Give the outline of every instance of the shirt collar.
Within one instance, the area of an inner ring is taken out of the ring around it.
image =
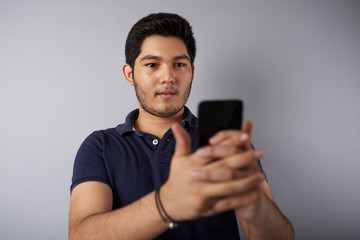
[[[122,135],[127,132],[133,132],[133,125],[136,120],[138,117],[139,113],[139,109],[134,109],[136,110],[131,111],[127,116],[124,124],[121,124],[116,127],[116,131],[121,135]],[[192,113],[185,105],[184,108],[184,120],[182,125],[186,127],[187,126],[193,127],[197,127],[198,124],[197,119]]]

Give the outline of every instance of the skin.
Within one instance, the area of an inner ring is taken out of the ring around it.
[[[163,84],[152,92],[148,92],[146,86],[137,84],[134,76],[131,82],[134,85],[137,98],[138,99],[140,108],[148,113],[157,117],[166,118],[177,114],[183,107],[189,96],[191,88],[192,76],[188,72],[190,64],[188,57],[179,56],[177,59],[169,59],[170,68],[173,68],[179,75],[185,75],[181,77],[186,81],[182,81],[183,85],[178,87],[174,85],[174,77],[169,74],[169,79],[163,79]],[[162,60],[159,56],[147,55],[139,61],[139,70],[136,68],[136,77],[140,75],[139,80],[150,79],[149,81],[145,81],[151,83],[151,79],[157,75],[156,72],[164,70],[158,68],[165,68],[169,66],[159,66],[158,60]],[[152,98],[155,97],[158,103],[153,103]],[[191,76],[191,82],[189,80]]]
[[[190,93],[191,85],[193,81],[194,67],[190,62],[190,58],[185,45],[180,39],[173,37],[150,36],[143,41],[140,55],[135,59],[134,70],[126,63],[123,68],[124,75],[127,81],[130,85],[135,86],[136,93],[139,103],[139,116],[135,124],[135,128],[145,131],[161,138],[164,133],[170,128],[172,123],[183,120],[184,110],[184,106]],[[160,94],[162,93],[172,93],[170,94]]]
[[[252,150],[250,144],[251,140],[252,126],[250,122],[244,122],[243,131],[228,130],[219,132],[212,138],[209,145],[198,150],[194,153],[190,153],[191,140],[187,132],[177,123],[184,119],[184,105],[190,92],[191,85],[193,81],[194,67],[190,62],[186,48],[182,40],[174,37],[150,36],[143,41],[140,55],[136,58],[134,70],[126,63],[123,68],[124,76],[129,84],[136,87],[136,92],[139,102],[139,116],[135,123],[135,127],[143,131],[161,137],[171,127],[176,141],[175,152],[171,161],[169,177],[160,190],[160,196],[167,213],[174,219],[178,221],[195,219],[201,216],[210,216],[217,213],[233,209],[240,220],[246,234],[251,239],[293,239],[293,231],[290,223],[277,208],[271,199],[271,193],[264,176],[259,170],[257,164],[257,159],[262,157],[263,153],[258,150]],[[85,182],[75,187],[71,196],[69,221],[70,239],[151,239],[163,233],[168,227],[162,220],[157,210],[153,192],[126,206],[112,211],[112,191],[108,185],[97,182]]]

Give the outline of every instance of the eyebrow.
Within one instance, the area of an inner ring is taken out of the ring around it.
[[[162,60],[162,57],[154,55],[146,55],[146,56],[140,59],[140,61],[149,60]],[[175,60],[179,60],[184,59],[190,61],[190,58],[186,55],[179,55],[181,56],[176,56],[172,59]]]
[[[179,60],[184,59],[190,61],[190,58],[186,55],[180,55],[182,56],[177,56],[172,59],[175,60]]]

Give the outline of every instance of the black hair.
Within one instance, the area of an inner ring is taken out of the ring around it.
[[[191,26],[187,20],[180,16],[176,14],[168,13],[159,13],[155,14],[151,14],[139,20],[131,29],[127,37],[125,48],[126,63],[129,64],[133,69],[134,67],[135,60],[141,52],[141,48],[142,44],[146,37],[154,35],[158,35],[166,37],[170,36],[177,37],[183,40],[188,52],[190,59],[191,64],[193,64],[195,59],[196,51],[196,45]]]

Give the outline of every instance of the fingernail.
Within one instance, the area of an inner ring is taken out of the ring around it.
[[[203,156],[205,152],[206,151],[202,148],[201,148],[197,150],[196,153],[197,154],[201,156]]]
[[[211,215],[211,211],[207,211],[202,213],[201,214],[202,217],[207,217]]]
[[[255,151],[255,156],[258,158],[262,158],[263,156],[263,155],[262,151],[258,150]]]
[[[258,179],[261,181],[265,179],[264,173],[263,175],[262,173],[258,175]]]
[[[203,174],[202,175],[201,171],[197,170],[193,170],[192,172],[191,170],[191,176],[195,179],[201,179]]]
[[[196,155],[197,154],[200,156],[205,157],[207,153],[206,147],[203,147],[199,149],[196,151]]]
[[[239,137],[239,138],[241,141],[245,141],[248,140],[248,135],[246,134],[241,134]]]
[[[196,179],[198,178],[199,174],[200,173],[196,170],[192,170],[194,171],[191,171],[191,176]]]
[[[210,144],[215,144],[217,141],[217,137],[215,136],[216,137],[212,137],[208,140]]]

